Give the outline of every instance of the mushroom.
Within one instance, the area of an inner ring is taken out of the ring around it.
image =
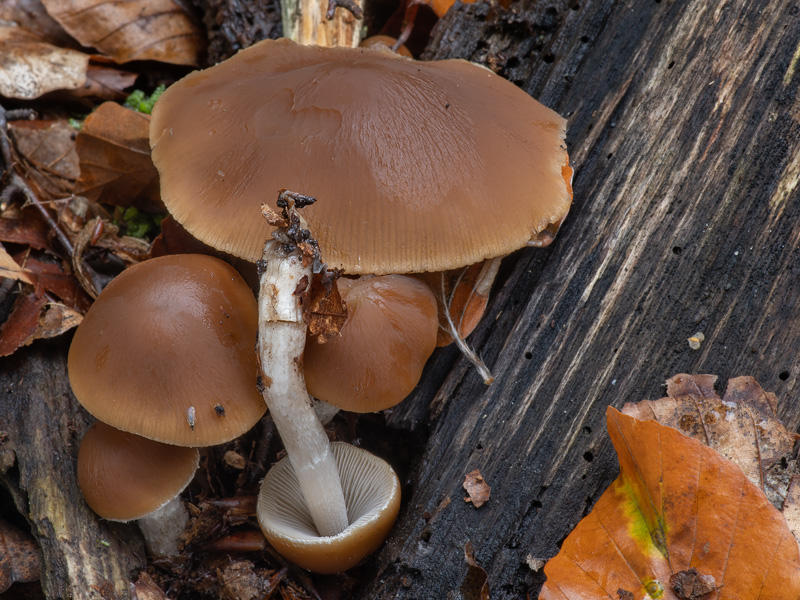
[[[168,444],[197,447],[219,444],[235,438],[251,428],[266,411],[255,384],[258,370],[254,347],[257,324],[256,301],[251,291],[237,272],[221,260],[203,255],[170,255],[142,262],[124,271],[103,290],[76,331],[69,351],[68,366],[70,382],[76,397],[92,415],[113,427]]]
[[[378,548],[390,531],[399,512],[400,500],[400,486],[397,476],[387,463],[368,452],[345,443],[335,442],[330,445],[339,470],[350,524],[343,532],[332,536],[322,536],[318,534],[291,462],[285,458],[278,462],[268,473],[261,488],[258,500],[258,517],[262,530],[272,546],[281,554],[299,566],[318,573],[333,573],[351,568]]]
[[[137,520],[149,551],[157,557],[178,553],[180,537],[188,521],[188,515],[178,496],[191,481],[199,464],[199,451],[195,448],[172,446],[121,431],[98,421],[86,433],[81,443],[78,456],[78,482],[87,503],[98,515],[108,520],[125,522]]]
[[[177,446],[196,447],[218,444],[234,439],[252,427],[266,410],[256,387],[257,367],[254,347],[257,313],[254,295],[236,271],[221,260],[203,255],[172,255],[145,261],[124,271],[101,292],[75,333],[68,357],[69,378],[75,396],[92,415],[119,430],[144,437],[115,437],[117,446],[141,445],[162,457],[170,453],[193,458],[195,471],[198,451]],[[108,512],[115,502],[98,499],[114,492],[119,483],[91,483],[89,478],[112,473],[109,457],[96,462],[98,455],[83,448],[112,443],[108,426],[97,426],[82,444],[79,459],[81,486],[90,506],[103,517],[116,520],[137,519],[145,513],[138,509],[120,513],[121,505]],[[155,516],[139,523],[153,553],[177,552],[177,536],[189,517],[180,500],[165,505],[158,513],[167,513],[173,531],[168,542],[156,542],[151,531]],[[187,472],[170,493],[177,496],[193,475]],[[130,484],[146,487],[147,477],[129,478]],[[152,509],[158,508],[169,498],[154,497]]]
[[[297,45],[287,40],[266,40],[207,70],[192,73],[168,89],[154,106],[150,132],[153,158],[160,173],[163,200],[173,216],[197,238],[215,247],[256,263],[271,232],[257,216],[266,194],[285,188],[321,199],[302,212],[328,266],[352,275],[445,271],[511,253],[566,216],[571,202],[570,169],[564,141],[566,120],[490,70],[462,60],[419,62],[371,48],[323,48]]]
[[[314,397],[345,410],[360,412],[374,412],[396,405],[410,393],[419,381],[424,365],[436,347],[438,324],[436,299],[428,286],[419,279],[401,275],[387,275],[375,277],[367,276],[353,280],[344,278],[338,280],[339,290],[347,306],[347,319],[338,335],[324,342],[307,335],[304,358],[305,381],[309,391]]]
[[[300,300],[314,266],[324,264],[352,275],[444,271],[510,253],[565,217],[571,202],[564,119],[490,71],[461,60],[421,63],[379,50],[311,47],[282,40],[264,41],[205,71],[193,73],[168,89],[156,104],[151,122],[153,157],[161,176],[162,197],[173,216],[202,242],[260,264],[259,345],[264,393],[320,536],[336,535],[349,525],[334,458],[323,430],[309,405],[302,369],[305,328]],[[310,196],[281,193],[283,217],[270,213],[270,224],[283,227],[269,243],[270,229],[255,217],[267,190],[294,189]],[[321,198],[312,206],[310,195]]]

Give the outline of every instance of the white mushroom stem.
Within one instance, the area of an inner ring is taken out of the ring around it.
[[[137,522],[143,535],[148,550],[155,556],[161,557],[177,555],[179,551],[180,540],[188,522],[189,516],[180,494],[149,515],[139,518]]]
[[[319,535],[330,536],[341,533],[349,524],[337,466],[326,434],[314,410],[306,388],[302,366],[306,332],[297,292],[304,276],[309,284],[312,276],[310,267],[303,267],[301,254],[296,251],[287,255],[277,241],[268,241],[265,246],[262,258],[258,307],[259,313],[258,350],[262,374],[263,394],[296,474]]]

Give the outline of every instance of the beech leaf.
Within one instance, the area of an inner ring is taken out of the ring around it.
[[[124,2],[109,2],[105,0],[42,0],[48,12],[69,33],[83,45],[95,48],[120,63],[136,60],[154,60],[175,64],[195,66],[204,47],[203,36],[184,9],[175,0],[128,0]]]
[[[91,201],[123,206],[134,206],[149,212],[165,211],[160,199],[158,174],[150,158],[149,131],[149,116],[123,107],[113,102],[105,102],[87,117],[76,139],[76,149],[80,164],[80,175],[77,185],[77,191]]]
[[[695,568],[698,582],[709,583],[713,577],[715,600],[796,600],[800,595],[800,550],[781,513],[770,504],[763,492],[750,482],[740,468],[703,444],[655,421],[639,421],[610,407],[607,411],[608,431],[619,458],[621,473],[590,513],[565,540],[558,555],[545,565],[546,581],[539,599],[585,600],[599,598],[659,598],[665,600],[681,600],[684,590],[673,589],[675,575]]]
[[[85,83],[89,60],[89,56],[81,52],[57,47],[43,41],[37,36],[18,27],[0,26],[0,95],[21,100],[32,100],[50,91],[81,88]]]
[[[774,414],[777,400],[774,394],[765,392],[752,377],[740,377],[729,380],[725,395],[721,399],[713,389],[717,376],[678,374],[667,381],[667,397],[654,401],[647,400],[637,403],[627,403],[621,411],[638,419],[652,419],[674,428],[714,449],[739,466],[751,482],[761,488],[776,508],[781,508],[785,501],[792,470],[797,465],[793,458],[793,449],[798,436],[787,430]]]

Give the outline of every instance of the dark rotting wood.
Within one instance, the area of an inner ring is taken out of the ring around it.
[[[605,406],[663,396],[663,382],[676,372],[719,373],[721,386],[732,376],[750,374],[779,396],[779,412],[790,430],[800,426],[800,404],[793,399],[800,374],[800,192],[797,188],[800,171],[800,30],[788,23],[800,15],[797,2],[662,2],[530,3],[509,13],[484,3],[459,6],[436,28],[427,58],[463,57],[492,67],[568,118],[568,143],[575,168],[575,205],[552,247],[541,251],[525,250],[512,257],[484,321],[470,340],[497,377],[488,389],[467,362],[447,350],[438,354],[413,398],[391,411],[388,425],[430,433],[407,486],[410,491],[396,528],[373,565],[375,573],[358,594],[363,599],[432,599],[469,597],[464,547],[470,541],[478,564],[486,570],[492,599],[536,598],[544,576],[527,559],[548,559],[617,474],[618,467],[605,431]],[[464,501],[463,476],[477,468],[491,487],[491,499],[478,510]],[[706,336],[697,351],[686,340],[698,331]]]

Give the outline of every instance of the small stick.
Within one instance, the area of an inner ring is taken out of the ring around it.
[[[329,0],[326,16],[326,20],[331,21],[334,17],[335,11],[338,6],[348,11],[353,15],[355,19],[359,20],[363,19],[363,11],[359,5],[353,0]]]

